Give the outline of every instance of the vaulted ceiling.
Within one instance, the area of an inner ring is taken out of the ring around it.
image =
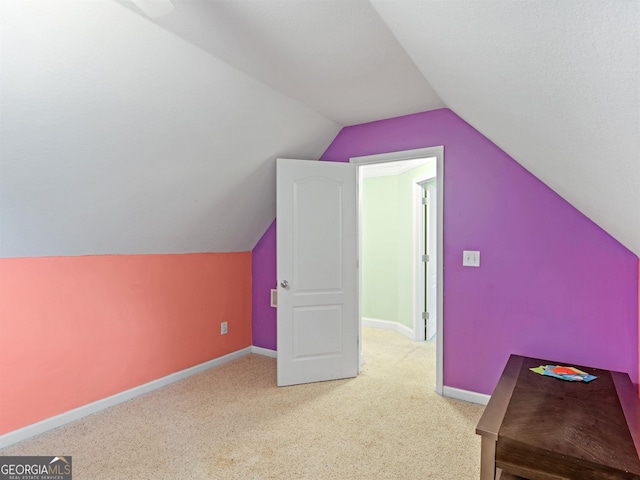
[[[0,95],[0,257],[250,250],[275,216],[275,157],[318,158],[343,126],[445,107],[453,110],[632,251],[640,256],[640,2],[619,0],[597,2],[546,0],[536,2],[436,0],[173,0],[174,10],[153,20],[129,0],[1,0],[0,7],[1,48]]]

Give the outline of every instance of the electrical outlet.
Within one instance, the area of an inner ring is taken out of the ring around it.
[[[228,321],[227,323],[226,321],[221,323],[221,335],[224,335],[228,333]]]
[[[468,251],[464,250],[463,253],[463,266],[467,266],[480,267],[480,251]]]

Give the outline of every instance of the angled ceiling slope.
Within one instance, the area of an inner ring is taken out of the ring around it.
[[[197,47],[110,0],[80,1],[36,1],[8,0],[1,3],[0,20],[2,29],[0,224],[0,257],[141,253],[175,253],[207,251],[250,251],[275,216],[275,157],[318,158],[340,129],[338,124],[274,90]]]
[[[441,101],[377,13],[368,0],[239,0],[171,0],[175,8],[171,13],[152,19],[154,23],[179,36],[280,92],[342,125],[351,125],[445,107]],[[133,11],[142,12],[131,0],[115,0]]]
[[[0,197],[0,256],[21,256],[250,250],[275,215],[275,156],[318,158],[342,126],[448,106],[630,249],[640,255],[640,118],[639,37],[640,3],[632,1],[600,2],[557,1],[511,2],[337,0],[286,1],[172,0],[176,8],[170,14],[151,21],[127,0],[58,1],[42,0],[4,0],[0,5],[2,43]]]
[[[250,250],[275,216],[275,157],[318,158],[343,125],[366,122],[444,106],[367,0],[283,1],[172,0],[176,8],[152,20],[128,0],[61,1],[41,0],[5,0],[0,3],[2,43],[0,223],[0,257],[138,253],[175,253]]]
[[[398,1],[372,0],[373,5],[440,97],[448,106],[633,252],[640,255],[640,1],[583,2],[574,0],[527,2],[500,0],[489,2],[450,1]]]

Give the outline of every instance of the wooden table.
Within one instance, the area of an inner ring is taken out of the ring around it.
[[[640,401],[628,374],[576,365],[572,365],[599,378],[588,383],[565,381],[531,372],[529,368],[545,365],[556,365],[565,363],[511,355],[493,394],[476,428],[476,433],[482,436],[481,451],[481,480],[513,479],[550,480],[640,479]]]

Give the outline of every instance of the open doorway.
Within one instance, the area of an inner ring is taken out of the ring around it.
[[[359,315],[362,325],[395,330],[414,341],[422,341],[435,337],[436,347],[436,391],[441,394],[443,362],[442,349],[442,199],[443,147],[436,147],[350,159],[358,168],[359,292]]]
[[[429,278],[430,263],[435,261],[435,251],[429,252],[429,235],[435,228],[435,216],[433,217],[434,225],[429,225],[429,201],[432,193],[427,189],[427,183],[436,179],[435,157],[364,165],[361,166],[362,179],[360,186],[362,200],[359,220],[361,235],[361,310],[363,326],[393,330],[414,341],[423,341],[435,335],[435,306],[427,294],[434,279]],[[426,333],[428,323],[431,336]]]

